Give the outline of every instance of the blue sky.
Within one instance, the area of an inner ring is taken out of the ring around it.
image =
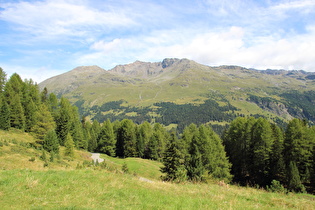
[[[315,71],[315,0],[175,0],[46,0],[0,0],[0,65],[8,75],[16,72],[24,78],[32,78],[36,83],[55,75],[60,74],[82,65],[97,65],[105,69],[110,69],[119,64],[127,64],[137,60],[154,62],[171,57],[192,59],[200,63],[212,66],[225,65],[237,65],[250,68],[263,69],[271,68],[278,69]]]

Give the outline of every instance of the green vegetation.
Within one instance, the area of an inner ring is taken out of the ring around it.
[[[1,205],[3,209],[54,208],[80,209],[84,208],[93,209],[104,208],[125,209],[204,209],[250,209],[254,208],[273,209],[314,209],[314,196],[306,195],[272,193],[262,190],[229,186],[220,186],[217,184],[180,184],[164,183],[156,181],[152,183],[139,180],[139,178],[129,174],[124,174],[110,173],[105,171],[91,170],[55,171],[56,170],[42,171],[18,170],[13,170],[9,171],[1,171],[0,186],[1,184]],[[18,197],[19,202],[15,202]]]
[[[13,74],[7,82],[4,72],[0,71],[0,99],[0,139],[0,197],[4,208],[99,208],[105,204],[110,208],[217,208],[242,208],[246,207],[277,208],[314,208],[313,196],[305,194],[298,195],[293,193],[314,193],[315,173],[315,127],[305,120],[293,119],[289,121],[284,132],[274,123],[281,118],[272,118],[236,117],[239,110],[222,95],[216,92],[209,94],[203,94],[203,100],[194,97],[194,103],[188,103],[183,99],[177,99],[184,104],[178,104],[171,102],[154,102],[154,106],[143,109],[130,107],[126,101],[118,101],[102,105],[102,111],[95,105],[94,109],[99,113],[124,114],[123,119],[114,121],[108,119],[102,123],[96,120],[89,121],[87,117],[80,118],[77,107],[71,105],[70,101],[62,96],[59,101],[54,93],[49,93],[45,87],[41,93],[38,88],[31,80],[22,81],[18,74]],[[170,83],[170,86],[180,89],[196,85],[191,82],[198,70],[192,72],[182,71],[178,76],[183,80]],[[249,99],[269,108],[280,101],[269,97],[249,96]],[[222,136],[223,140],[216,134],[208,122],[227,128]],[[124,117],[139,117],[138,113],[147,109],[143,116],[148,116],[152,120],[137,122]],[[91,154],[86,151],[103,153],[104,162],[91,161]],[[266,189],[257,190],[228,185],[232,181],[237,184]],[[169,131],[158,121],[162,119],[170,125],[176,125]],[[22,198],[20,203],[14,202],[14,197]],[[148,95],[143,93],[139,96],[140,100]],[[305,102],[303,107],[310,107],[309,102]],[[242,75],[232,75],[236,79]],[[132,79],[122,81],[132,83]]]
[[[211,181],[207,183],[194,184],[189,182],[178,184],[160,181],[161,172],[159,170],[161,163],[154,161],[136,158],[127,158],[123,159],[102,155],[105,161],[97,166],[92,166],[89,153],[76,150],[76,156],[71,160],[64,159],[63,155],[64,147],[60,147],[61,158],[49,163],[48,167],[44,167],[44,161],[40,160],[41,150],[25,146],[36,141],[32,136],[18,130],[0,131],[2,146],[0,146],[0,168],[5,170],[0,170],[0,196],[2,209],[65,208],[79,209],[86,208],[115,208],[142,209],[146,208],[155,209],[210,209],[215,208],[230,209],[258,208],[273,209],[311,209],[315,208],[314,196],[305,194],[296,194],[272,193],[264,190],[230,185],[221,182]],[[123,163],[127,165],[129,173],[122,174]],[[18,197],[19,202],[15,202]]]
[[[152,123],[158,122],[166,126],[175,124],[180,132],[191,123],[200,124],[218,121],[214,128],[217,133],[222,134],[226,127],[219,123],[229,123],[238,116],[250,116],[266,118],[285,129],[288,121],[294,118],[306,119],[313,125],[315,117],[313,107],[313,103],[315,84],[313,79],[314,73],[299,71],[283,71],[272,70],[260,71],[234,66],[211,67],[202,65],[187,59],[166,59],[161,62],[154,63],[136,62],[132,64],[121,66],[108,71],[103,70],[96,66],[82,67],[56,77],[47,80],[40,84],[41,88],[47,87],[51,92],[67,98],[74,104],[79,107],[80,114],[86,116],[90,119],[95,119],[102,123],[108,119],[112,122],[116,120],[130,119],[139,125],[145,121]],[[175,60],[169,65],[162,65],[170,60]]]
[[[289,190],[296,192],[303,192],[306,190],[309,192],[314,192],[314,145],[315,139],[314,126],[310,128],[305,121],[294,119],[289,122],[284,134],[280,128],[273,124],[262,118],[257,119],[253,118],[240,118],[235,119],[231,124],[224,136],[224,141],[229,159],[232,164],[232,173],[234,176],[234,181],[244,185],[257,185],[265,187],[271,184],[274,180],[278,181],[282,184]]]

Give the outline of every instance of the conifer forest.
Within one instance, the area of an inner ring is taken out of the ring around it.
[[[162,162],[161,172],[165,175],[161,177],[164,181],[183,182],[181,181],[202,182],[212,178],[242,185],[257,186],[268,188],[276,185],[281,186],[292,192],[315,192],[315,127],[309,125],[307,121],[302,119],[293,119],[288,122],[285,128],[276,124],[270,123],[266,118],[242,117],[236,117],[220,137],[208,124],[196,124],[192,123],[182,129],[182,133],[178,133],[175,129],[167,130],[161,123],[150,123],[146,121],[136,123],[129,119],[112,121],[108,119],[103,122],[91,121],[84,116],[80,116],[77,107],[73,105],[64,97],[58,97],[45,88],[41,91],[37,84],[30,80],[24,80],[16,73],[7,78],[6,73],[0,68],[0,130],[16,129],[29,133],[35,137],[37,146],[51,154],[58,155],[60,146],[64,146],[66,155],[70,157],[74,155],[75,149],[86,150],[90,152],[97,152],[120,158],[135,157],[154,160]]]

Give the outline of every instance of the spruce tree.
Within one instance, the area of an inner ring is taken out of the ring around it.
[[[66,136],[66,138],[64,144],[65,148],[65,152],[64,154],[65,156],[74,157],[74,153],[75,145],[72,137],[70,133],[69,132]]]
[[[54,130],[56,127],[56,125],[51,114],[46,105],[47,104],[41,104],[35,114],[36,123],[35,124],[31,129],[31,133],[33,133],[36,138],[43,141],[46,135],[50,130]]]
[[[4,130],[8,130],[11,126],[10,119],[10,109],[6,101],[7,100],[2,99],[1,101],[0,110],[0,129]]]
[[[5,84],[6,84],[6,74],[2,68],[0,66],[0,95],[3,93]]]
[[[148,156],[148,145],[151,138],[153,134],[152,126],[146,121],[145,122],[138,126],[137,131],[137,152],[139,157],[144,158],[151,158],[149,157]]]
[[[252,163],[250,160],[250,148],[251,134],[252,126],[257,121],[253,118],[238,117],[231,123],[229,128],[226,132],[224,136],[224,142],[229,160],[231,161],[232,165],[231,171],[234,176],[234,180],[243,184],[247,184],[248,180],[249,168]]]
[[[45,135],[44,140],[44,142],[43,147],[46,151],[51,153],[52,151],[55,154],[59,154],[59,143],[58,138],[56,134],[55,130],[51,130]]]
[[[196,136],[193,136],[190,143],[189,152],[189,156],[186,161],[187,177],[192,181],[202,181],[205,169],[202,162],[202,156],[198,148],[198,136],[194,135]]]
[[[52,114],[52,115],[56,121],[58,114],[58,101],[57,97],[54,93],[50,93],[48,97],[47,103],[50,111]]]
[[[250,155],[252,163],[250,167],[250,173],[253,182],[260,185],[265,186],[271,182],[270,177],[270,168],[271,154],[273,142],[272,130],[270,124],[267,120],[263,118],[259,118],[253,126],[251,134],[252,134]]]
[[[295,192],[305,192],[305,188],[301,181],[298,169],[295,162],[293,161],[292,160],[289,164],[288,171],[288,189]]]
[[[158,150],[158,136],[155,134],[153,134],[150,139],[148,143],[147,154],[146,156],[148,159],[157,160],[159,159]]]
[[[185,181],[187,178],[187,172],[184,166],[185,160],[185,155],[182,153],[180,144],[177,138],[175,133],[172,133],[170,138],[170,142],[165,152],[163,159],[162,158],[163,167],[161,167],[161,172],[166,174],[162,177],[163,180],[168,181],[178,181],[176,182]]]
[[[155,123],[153,127],[153,135],[156,141],[157,145],[157,149],[158,159],[162,159],[166,148],[166,146],[168,142],[169,137],[169,133],[167,132],[166,131],[160,123]]]
[[[302,120],[294,119],[289,122],[285,133],[284,146],[284,157],[287,169],[289,166],[290,162],[294,162],[298,169],[300,178],[303,183],[308,183],[310,180],[310,170],[312,166],[312,155],[314,140],[314,135],[311,135],[310,129],[307,126]]]
[[[56,118],[56,131],[60,144],[60,145],[64,145],[65,140],[68,133],[71,132],[72,120],[72,115],[71,117],[72,112],[72,108],[70,103],[67,99],[62,97],[60,101],[60,108],[58,114]]]
[[[25,127],[25,117],[23,108],[20,99],[20,97],[17,93],[14,97],[13,95],[12,101],[10,103],[10,123],[11,127],[19,129],[24,131]]]
[[[270,170],[271,180],[277,180],[283,183],[285,180],[285,165],[283,156],[284,144],[283,146],[284,136],[282,130],[276,125],[271,123],[272,133],[274,141],[270,158],[270,166],[271,164]]]
[[[116,139],[115,138],[113,127],[109,119],[107,119],[103,124],[103,125],[101,128],[101,130],[98,139],[98,150],[110,156],[115,156]]]
[[[121,121],[121,125],[117,132],[116,152],[116,155],[119,157],[125,158],[126,157],[134,157],[136,154],[136,144],[135,127],[134,123],[130,120],[129,119],[125,119]]]
[[[226,155],[225,149],[223,145],[222,141],[218,135],[214,132],[210,126],[205,126],[205,130],[207,135],[208,135],[208,141],[207,139],[209,145],[207,148],[210,150],[204,153],[208,156],[204,158],[208,159],[209,164],[204,166],[208,171],[208,172],[211,176],[211,177],[222,180],[222,179],[226,181],[227,182],[231,181],[232,176],[230,172],[231,165]],[[202,132],[200,132],[200,139],[202,136]]]
[[[46,103],[48,99],[48,91],[46,87],[45,86],[43,90],[40,94],[41,102],[44,103]]]
[[[25,128],[26,132],[30,132],[33,127],[36,123],[36,115],[37,107],[33,100],[29,98],[29,99],[24,107],[25,113]]]
[[[194,132],[199,132],[197,127],[196,125],[192,123],[192,124],[188,125],[190,126],[185,127],[183,131],[182,138],[181,138],[185,145],[186,150],[188,151],[189,148],[194,134],[196,133]]]

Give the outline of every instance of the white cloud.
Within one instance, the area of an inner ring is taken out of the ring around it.
[[[272,7],[272,9],[277,10],[288,10],[297,9],[301,9],[309,11],[309,10],[311,7],[315,7],[315,1],[311,0],[297,0],[293,1],[286,1],[282,3],[276,5]]]
[[[174,30],[157,32],[153,33],[148,36],[137,36],[126,39],[115,39],[111,42],[99,41],[94,43],[91,47],[92,52],[82,56],[76,61],[82,65],[89,64],[96,64],[105,66],[105,68],[112,68],[114,64],[123,64],[137,60],[150,61],[157,61],[167,57],[188,58],[207,65],[238,65],[250,68],[254,68],[265,69],[270,68],[293,69],[303,69],[309,71],[315,71],[315,30],[310,26],[308,33],[285,38],[277,35],[261,36],[249,37],[253,35],[244,28],[234,26],[229,28],[218,30],[217,32],[209,31],[193,34],[188,29],[179,31]],[[251,46],[247,44],[248,39],[253,39]]]
[[[24,81],[24,79],[31,79],[35,82],[39,83],[43,81],[48,78],[52,77],[61,73],[63,72],[59,70],[48,69],[47,67],[28,67],[15,65],[11,65],[1,64],[1,68],[6,72],[8,78],[14,73],[18,73]]]
[[[114,27],[129,26],[134,24],[133,20],[121,11],[112,11],[109,7],[108,11],[100,11],[95,8],[91,8],[81,2],[76,1],[56,0],[47,0],[45,1],[12,3],[3,4],[1,7],[5,9],[0,15],[0,19],[17,24],[20,30],[23,30],[36,35],[52,36],[57,35],[82,36],[88,31],[103,30],[108,30]],[[92,28],[97,26],[98,29]]]
[[[42,1],[23,1],[1,4],[0,21],[9,23],[13,38],[1,33],[0,38],[4,38],[0,44],[4,46],[14,46],[14,51],[10,54],[18,57],[9,59],[3,56],[5,62],[10,62],[20,66],[25,65],[25,69],[37,72],[32,66],[43,66],[47,69],[73,68],[80,65],[99,65],[107,70],[118,64],[130,63],[136,60],[149,61],[159,61],[166,57],[188,58],[207,65],[237,65],[264,69],[269,68],[300,69],[315,71],[315,26],[314,18],[315,0],[284,0],[274,1],[264,0],[260,1],[250,0],[217,0],[189,1],[178,2],[174,1],[161,2],[151,1],[69,0],[44,0]],[[12,40],[8,44],[4,40]]]

